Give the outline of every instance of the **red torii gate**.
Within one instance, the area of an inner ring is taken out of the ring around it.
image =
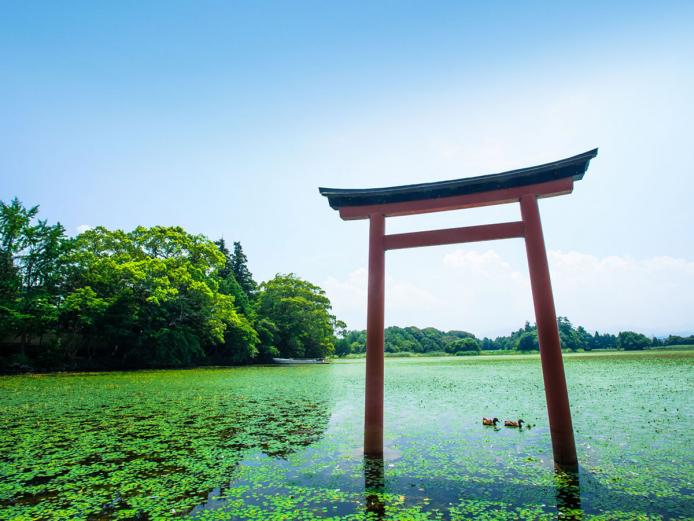
[[[524,237],[525,241],[537,327],[554,460],[557,465],[565,469],[576,469],[577,458],[553,295],[537,199],[572,193],[574,181],[582,179],[592,158],[596,157],[599,150],[595,149],[573,157],[537,166],[495,174],[448,181],[372,189],[343,189],[319,188],[320,193],[328,198],[331,208],[338,210],[343,220],[370,219],[369,246],[364,451],[365,455],[378,456],[383,455],[384,332],[385,250]],[[385,235],[385,218],[510,203],[520,202],[522,221],[408,233]]]

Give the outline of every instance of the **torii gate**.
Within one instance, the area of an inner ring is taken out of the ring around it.
[[[368,288],[364,448],[365,455],[378,456],[383,454],[384,334],[385,250],[524,237],[525,241],[537,327],[554,460],[559,467],[569,470],[577,468],[577,458],[556,315],[537,199],[572,193],[574,181],[581,180],[599,150],[595,149],[579,155],[542,165],[495,174],[448,181],[372,189],[343,189],[319,188],[320,193],[328,198],[331,208],[338,210],[343,220],[370,219]],[[520,202],[522,221],[398,234],[385,235],[385,218],[510,203]]]

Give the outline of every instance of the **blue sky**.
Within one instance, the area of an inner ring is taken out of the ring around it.
[[[593,330],[637,329],[656,334],[694,331],[694,244],[692,237],[694,178],[691,165],[694,77],[694,3],[545,3],[377,2],[132,2],[106,3],[3,2],[0,28],[0,199],[17,196],[27,204],[41,204],[43,218],[61,221],[71,234],[84,224],[129,229],[137,225],[178,224],[193,232],[242,241],[257,279],[292,271],[325,287],[339,316],[354,328],[365,326],[366,222],[343,222],[318,194],[317,186],[372,187],[465,177],[542,163],[600,147],[600,154],[572,195],[541,202],[558,312]],[[387,323],[465,329],[484,335],[501,334],[533,318],[523,246],[516,240],[388,253]],[[512,206],[389,220],[390,232],[515,219],[519,211]]]

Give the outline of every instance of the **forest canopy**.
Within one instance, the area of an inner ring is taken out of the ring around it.
[[[432,327],[422,329],[412,326],[404,328],[393,326],[385,328],[385,352],[395,354],[434,354],[439,355],[450,354],[461,355],[478,354],[482,351],[515,351],[524,352],[539,351],[539,346],[536,326],[526,322],[524,326],[506,336],[479,339],[469,332],[455,330],[449,331],[442,331]],[[586,351],[606,349],[633,350],[640,350],[652,347],[683,345],[694,345],[694,335],[686,337],[671,335],[662,339],[654,337],[650,338],[643,334],[631,331],[623,331],[618,334],[596,332],[592,335],[582,326],[575,327],[566,317],[558,317],[558,327],[562,349],[573,351]],[[366,345],[366,330],[350,330],[344,332],[337,341],[335,352],[337,356],[357,355],[365,353]]]
[[[139,227],[129,232],[98,227],[69,238],[60,224],[51,225],[38,218],[38,207],[25,208],[16,198],[9,203],[0,202],[0,365],[18,368],[83,368],[184,366],[208,363],[216,364],[262,362],[274,356],[299,357],[325,357],[333,354],[336,329],[345,327],[331,314],[331,304],[321,288],[292,274],[279,275],[259,285],[254,280],[241,244],[234,241],[231,252],[223,239],[213,242],[204,236],[191,234],[179,227]]]

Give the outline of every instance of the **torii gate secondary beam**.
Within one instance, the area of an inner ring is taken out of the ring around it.
[[[330,205],[346,220],[369,218],[369,259],[364,440],[364,453],[368,455],[383,455],[384,330],[385,250],[521,237],[525,240],[540,349],[540,355],[555,464],[571,471],[577,467],[577,458],[552,289],[537,199],[571,193],[574,181],[582,179],[590,161],[598,154],[596,149],[573,157],[547,164],[503,173],[458,180],[378,189],[349,190],[321,188],[319,192],[329,198]],[[385,235],[385,218],[390,217],[509,203],[520,202],[522,221],[428,231]]]
[[[428,246],[443,245],[523,237],[523,221],[454,228],[428,231],[384,235],[384,250],[390,250]]]

